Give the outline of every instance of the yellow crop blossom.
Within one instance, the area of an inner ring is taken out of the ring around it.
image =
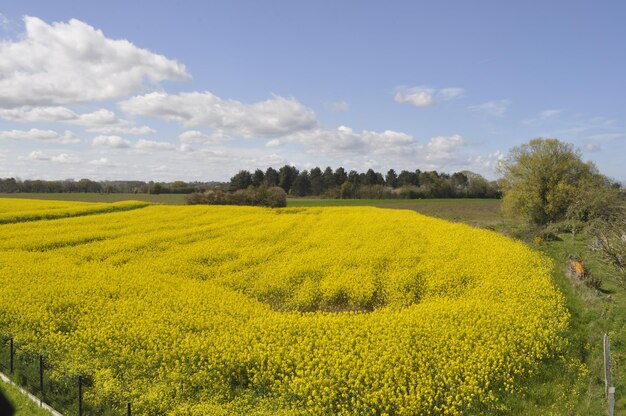
[[[0,201],[0,335],[12,335],[23,348],[48,354],[54,365],[56,378],[83,373],[94,379],[86,397],[94,406],[132,401],[135,414],[321,414],[461,415],[473,409],[488,409],[523,377],[537,370],[540,360],[559,352],[568,318],[563,299],[551,281],[552,262],[523,244],[490,232],[426,217],[409,211],[368,208],[338,208],[270,209],[247,207],[170,206],[122,203],[118,207],[51,201]]]

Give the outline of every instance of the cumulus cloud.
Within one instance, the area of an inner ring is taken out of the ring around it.
[[[122,134],[137,135],[141,135],[152,134],[156,133],[156,130],[148,126],[135,127],[115,126],[105,126],[103,127],[96,127],[88,128],[87,131],[93,133],[97,133],[105,135],[118,135]]]
[[[109,159],[105,157],[101,157],[101,158],[89,161],[88,164],[91,165],[102,167],[114,167],[118,166],[118,165],[114,163]]]
[[[120,149],[123,148],[128,148],[132,147],[131,142],[119,136],[111,135],[102,135],[94,138],[92,142],[93,145],[96,146],[114,148]]]
[[[73,19],[66,23],[60,22],[49,24],[38,18],[26,16],[24,22],[26,31],[19,41],[0,41],[0,107],[8,108],[26,105],[39,106],[75,103],[121,98],[145,89],[146,82],[157,83],[166,80],[176,80],[190,78],[183,64],[138,47],[126,40],[115,40],[107,38],[101,31],[77,19]]]
[[[230,139],[223,131],[219,130],[211,134],[207,134],[197,130],[189,130],[180,134],[178,137],[181,143],[199,143],[212,144],[224,142],[230,140]]]
[[[174,150],[175,146],[172,143],[140,139],[134,146],[136,149],[145,150]]]
[[[115,125],[127,123],[127,122],[118,118],[113,111],[105,109],[101,109],[88,113],[78,114],[71,110],[63,106],[33,107],[24,106],[19,108],[7,109],[0,109],[0,118],[11,121],[36,123],[47,122],[61,122],[71,124],[86,126],[92,126]]]
[[[42,130],[34,128],[28,130],[22,130],[0,131],[0,139],[27,140],[36,140],[64,144],[71,144],[81,142],[71,131],[66,131],[62,134],[52,130]]]
[[[277,96],[262,102],[251,104],[245,104],[235,100],[225,100],[207,91],[208,92],[191,92],[174,95],[158,92],[133,97],[119,104],[121,109],[128,114],[147,116],[180,122],[187,128],[207,127],[221,130],[226,133],[245,138],[276,136],[311,128],[316,125],[316,117],[314,112],[294,99]]]
[[[495,116],[500,117],[504,115],[508,109],[511,102],[509,99],[499,100],[489,101],[481,104],[475,105],[468,107],[469,110],[491,116]]]
[[[92,142],[93,145],[99,147],[106,147],[116,149],[122,149],[133,148],[141,151],[156,150],[173,150],[176,148],[172,143],[142,139],[134,143],[119,136],[113,135],[102,135],[94,138]]]
[[[431,161],[447,161],[454,159],[458,153],[458,150],[465,145],[465,141],[462,136],[457,134],[450,136],[437,136],[430,139],[426,146],[427,151],[426,160]]]
[[[401,103],[409,103],[419,107],[424,107],[433,106],[443,101],[447,101],[459,98],[464,95],[464,90],[460,88],[444,88],[439,90],[428,87],[415,87],[411,88],[401,87],[397,87],[394,99],[395,101]]]
[[[350,110],[350,106],[347,102],[343,101],[334,101],[336,102],[331,102],[326,105],[326,108],[331,111],[335,113],[344,113],[349,111]]]
[[[336,129],[320,127],[314,129],[298,132],[281,138],[270,140],[266,145],[270,147],[275,147],[285,143],[298,143],[304,146],[308,151],[333,156],[356,154],[374,154],[390,152],[412,152],[416,143],[413,137],[405,133],[388,130],[382,132],[366,131],[358,132],[349,127],[341,126]]]
[[[62,153],[51,155],[43,151],[37,150],[29,153],[29,156],[19,158],[22,160],[47,161],[55,163],[64,164],[73,164],[81,162],[77,157],[70,155],[66,153]]]
[[[478,155],[470,158],[470,169],[478,173],[482,173],[493,174],[493,173],[501,162],[504,160],[505,156],[499,149],[495,151],[484,155]]]

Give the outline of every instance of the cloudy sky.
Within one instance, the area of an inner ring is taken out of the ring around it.
[[[626,24],[626,3],[619,1],[432,2],[394,1],[309,1],[135,2],[19,1],[0,4],[0,177],[60,179],[226,180],[240,169],[278,167],[288,163],[305,170],[317,165],[359,170],[416,169],[452,172],[467,168],[495,179],[494,167],[510,148],[536,137],[556,137],[573,144],[603,172],[616,179],[626,181]]]

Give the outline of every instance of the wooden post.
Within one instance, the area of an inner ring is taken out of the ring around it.
[[[44,393],[44,376],[43,378],[44,370],[44,364],[43,355],[39,355],[39,387],[41,396],[43,399]]]
[[[129,401],[127,404],[127,416],[131,416],[131,404]]]
[[[610,416],[614,416],[615,400],[615,387],[610,387],[608,391],[608,415]]]
[[[10,374],[13,374],[14,370],[14,342],[13,338],[10,338],[9,342],[10,344],[10,364],[9,368],[10,370]]]
[[[78,376],[78,416],[82,416],[82,409],[83,405],[82,400],[82,377],[80,376]]]
[[[610,356],[610,349],[609,338],[607,333],[605,333],[604,338],[604,362],[605,384],[605,396],[608,397],[609,392],[609,388],[611,387]]]

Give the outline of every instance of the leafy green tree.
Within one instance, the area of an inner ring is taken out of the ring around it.
[[[289,165],[285,165],[279,169],[278,176],[279,174],[279,186],[288,194],[294,181],[300,172],[294,167]]]
[[[264,172],[260,169],[256,169],[254,173],[252,175],[251,181],[253,186],[258,187],[264,182],[265,176]]]
[[[332,168],[330,167],[326,167],[322,175],[322,179],[323,189],[325,191],[333,188],[336,186],[335,179]]]
[[[377,174],[374,170],[370,168],[365,174],[365,185],[376,185],[378,182],[378,178]]]
[[[318,167],[314,167],[316,168],[311,169],[309,176],[311,187],[311,194],[316,196],[321,194],[323,186],[322,181],[322,170]]]
[[[232,191],[240,190],[241,189],[245,189],[252,184],[252,177],[249,171],[245,170],[241,170],[230,179],[230,183],[229,188]]]
[[[294,181],[291,188],[291,193],[295,195],[300,197],[305,196],[310,194],[311,190],[311,184],[308,171],[304,170],[305,171],[300,172]]]
[[[498,169],[503,176],[502,184],[504,193],[503,206],[506,212],[522,216],[534,224],[540,225],[559,221],[564,219],[568,208],[576,198],[581,189],[586,182],[593,182],[599,175],[595,166],[590,162],[583,162],[579,151],[575,150],[572,145],[555,139],[536,138],[525,144],[513,148]]]
[[[269,187],[278,186],[279,182],[279,175],[277,171],[271,167],[268,167],[265,173],[265,182]]]
[[[417,185],[417,175],[413,172],[411,172],[406,170],[402,170],[399,175],[397,180],[398,184],[400,187],[412,185]]]
[[[334,174],[335,184],[338,186],[342,186],[345,181],[347,180],[348,176],[344,168],[340,166],[335,170]]]
[[[394,169],[389,169],[386,175],[385,181],[386,185],[390,187],[395,188],[398,186],[398,176],[395,171]]]

